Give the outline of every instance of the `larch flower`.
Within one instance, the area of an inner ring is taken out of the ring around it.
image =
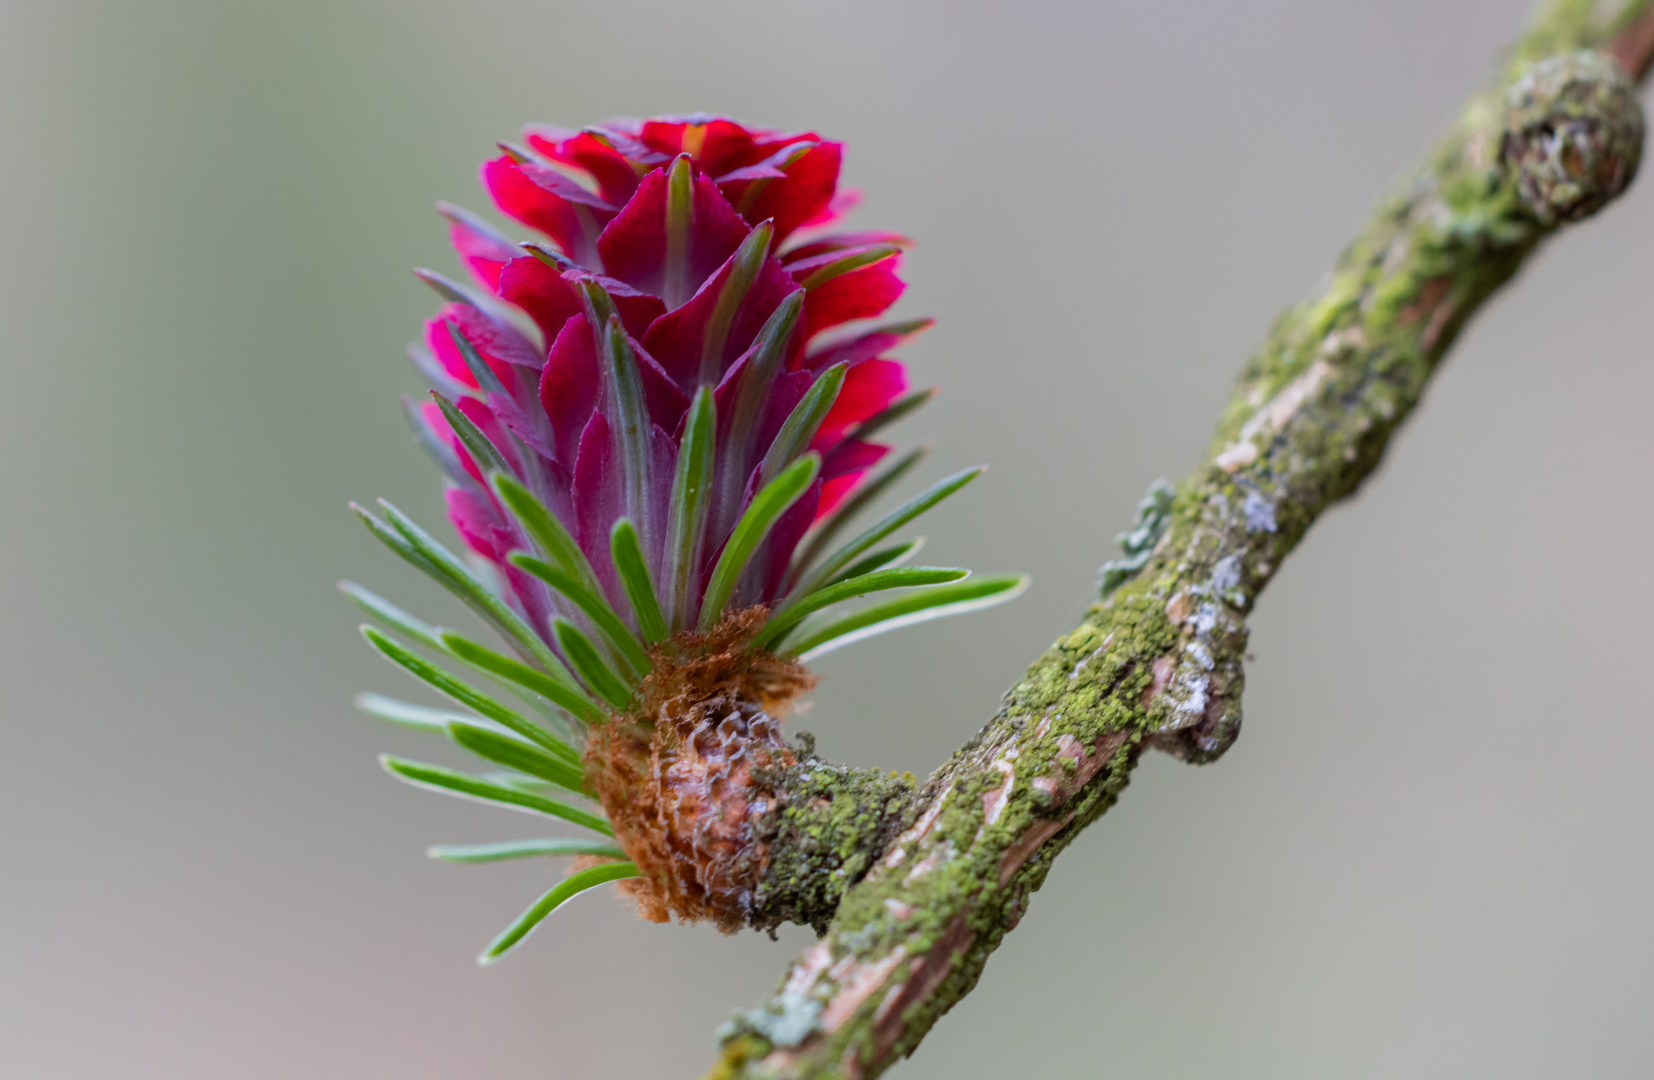
[[[439,203],[468,283],[418,271],[447,301],[409,352],[431,395],[408,406],[417,437],[444,470],[447,512],[469,555],[461,559],[385,502],[382,518],[356,508],[374,535],[455,594],[503,636],[510,654],[416,619],[354,583],[342,586],[374,619],[363,633],[388,658],[467,709],[464,715],[364,695],[359,704],[381,718],[437,731],[505,771],[474,775],[386,756],[387,770],[419,785],[562,818],[599,837],[432,849],[435,856],[470,862],[539,854],[578,854],[584,866],[550,891],[492,944],[484,959],[501,956],[563,900],[605,881],[622,880],[646,918],[708,919],[729,930],[750,921],[754,878],[766,860],[757,824],[778,808],[772,773],[800,760],[779,733],[790,700],[814,683],[802,660],[896,626],[1000,602],[1024,588],[1021,576],[973,577],[960,569],[901,566],[920,541],[889,542],[894,532],[981,473],[973,468],[941,481],[844,542],[845,527],[920,458],[919,450],[896,457],[873,436],[929,398],[887,353],[929,325],[929,320],[873,324],[901,296],[901,235],[832,230],[855,199],[837,188],[842,146],[814,135],[749,128],[716,116],[611,121],[576,131],[536,125],[481,168],[482,183],[500,212],[538,234],[519,243],[480,215]],[[456,665],[492,679],[530,707],[523,713],[447,671]],[[889,594],[847,611],[845,603],[875,593]]]

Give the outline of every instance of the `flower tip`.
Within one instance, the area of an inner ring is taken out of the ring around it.
[[[416,267],[413,271],[414,275],[446,300],[457,303],[470,303],[467,297],[451,280],[441,273],[426,267]]]
[[[524,251],[560,272],[581,269],[578,265],[551,244],[540,241],[526,241],[517,245]]]
[[[534,158],[533,154],[525,148],[507,140],[499,140],[496,145],[506,157],[519,164],[532,162]]]

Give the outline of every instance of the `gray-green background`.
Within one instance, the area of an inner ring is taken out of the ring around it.
[[[691,1077],[706,1065],[716,1024],[766,991],[808,939],[644,925],[607,896],[578,901],[499,968],[478,970],[471,957],[557,873],[547,866],[464,868],[427,863],[424,844],[533,835],[533,821],[411,791],[379,773],[376,752],[442,753],[350,709],[356,689],[410,690],[361,644],[332,580],[348,574],[443,619],[453,611],[363,534],[343,504],[383,494],[434,522],[437,478],[406,437],[394,398],[417,383],[399,353],[433,303],[409,267],[452,268],[432,200],[482,205],[473,166],[523,122],[704,109],[845,139],[847,181],[868,192],[855,223],[917,236],[902,312],[941,320],[906,356],[944,394],[905,433],[939,444],[928,475],[984,460],[994,471],[926,524],[936,559],[1034,573],[1035,588],[1013,606],[835,654],[804,723],[837,759],[926,772],[978,726],[1029,658],[1074,620],[1109,542],[1150,480],[1194,464],[1234,371],[1275,311],[1311,288],[1387,180],[1419,154],[1524,17],[1527,0],[1099,2],[327,2],[0,2],[0,1076],[30,1080]],[[1654,1069],[1654,735],[1651,731],[1654,187],[1646,178],[1618,207],[1564,237],[1474,326],[1368,492],[1318,526],[1256,612],[1243,738],[1215,767],[1147,759],[1121,805],[1070,849],[971,997],[940,1024],[902,1078],[1648,1077]]]

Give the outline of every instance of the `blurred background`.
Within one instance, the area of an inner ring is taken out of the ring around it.
[[[803,724],[834,759],[926,773],[978,727],[1031,658],[1073,623],[1145,486],[1197,462],[1233,374],[1276,311],[1310,290],[1392,176],[1417,159],[1527,15],[1528,1],[1061,3],[289,0],[279,3],[0,1],[0,1076],[28,1079],[691,1077],[707,1066],[717,1024],[768,991],[809,939],[646,925],[602,893],[564,910],[509,962],[480,971],[472,957],[559,872],[541,864],[464,868],[428,862],[424,845],[535,835],[533,820],[412,791],[380,773],[376,752],[444,753],[352,710],[356,690],[419,693],[362,645],[334,579],[349,575],[439,621],[455,609],[365,535],[344,504],[381,495],[437,524],[438,477],[407,436],[395,398],[419,385],[400,352],[436,303],[409,268],[454,269],[433,199],[484,207],[473,168],[524,123],[704,109],[845,140],[847,182],[867,192],[854,224],[917,236],[902,313],[940,319],[904,358],[944,394],[902,432],[938,443],[925,480],[981,460],[994,470],[927,522],[935,560],[1035,575],[1017,604],[832,655]],[[1255,613],[1243,738],[1219,764],[1198,769],[1150,756],[1121,803],[1067,853],[980,983],[899,1077],[1647,1077],[1654,1068],[1654,743],[1648,699],[1654,594],[1648,462],[1654,458],[1654,185],[1647,176],[1619,205],[1557,241],[1473,327],[1366,492],[1319,524]]]

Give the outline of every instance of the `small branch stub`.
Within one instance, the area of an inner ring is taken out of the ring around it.
[[[1552,57],[1532,65],[1507,91],[1502,157],[1512,171],[1520,201],[1537,220],[1548,226],[1589,217],[1621,193],[1635,177],[1642,150],[1644,120],[1634,86],[1613,60],[1589,50]]]

